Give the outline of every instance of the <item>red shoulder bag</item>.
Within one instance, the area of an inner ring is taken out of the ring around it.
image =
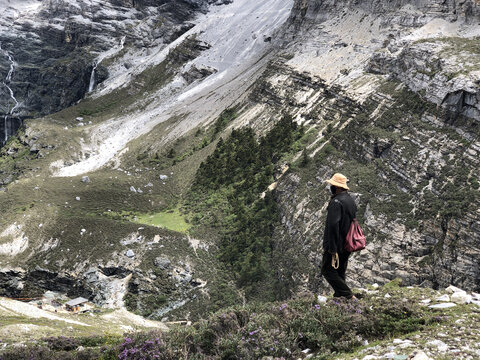
[[[366,239],[360,226],[356,218],[354,218],[351,223],[349,230],[347,234],[344,247],[346,251],[350,252],[354,252],[362,250],[366,247]]]

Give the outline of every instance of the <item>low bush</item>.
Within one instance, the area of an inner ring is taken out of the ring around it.
[[[117,358],[121,360],[144,360],[148,359],[169,360],[174,360],[179,358],[174,351],[168,348],[167,343],[163,340],[164,335],[157,331],[153,331],[154,332],[132,334],[134,335],[125,337],[123,342],[118,347],[118,351],[119,353]]]

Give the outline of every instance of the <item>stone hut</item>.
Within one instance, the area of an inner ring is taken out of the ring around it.
[[[86,304],[88,301],[88,300],[82,297],[79,297],[72,300],[68,301],[65,305],[67,311],[76,312],[80,311],[84,309]]]

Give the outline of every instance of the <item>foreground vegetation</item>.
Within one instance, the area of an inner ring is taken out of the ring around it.
[[[434,290],[415,288],[402,288],[394,281],[378,291],[373,291],[361,300],[330,299],[325,303],[318,303],[314,295],[307,295],[284,303],[278,302],[231,307],[217,312],[189,327],[176,327],[165,333],[158,331],[127,334],[122,338],[108,336],[75,338],[47,338],[35,343],[9,349],[0,354],[0,360],[29,359],[35,360],[52,359],[209,359],[260,359],[265,356],[281,359],[295,359],[302,356],[302,351],[307,349],[314,354],[314,359],[331,359],[343,354],[348,356],[369,342],[376,341],[419,331],[427,331],[443,325],[454,324],[461,312],[467,312],[467,306],[446,310],[441,314],[421,304],[419,300],[424,296],[437,296]]]

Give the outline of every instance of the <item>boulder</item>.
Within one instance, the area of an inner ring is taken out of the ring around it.
[[[83,183],[90,183],[90,180],[88,176],[83,176],[81,180]]]
[[[438,302],[449,302],[450,300],[450,299],[449,295],[445,294],[441,296],[436,298],[435,300]]]
[[[154,262],[156,266],[160,268],[161,269],[165,270],[169,268],[170,268],[171,262],[168,258],[164,257],[157,257]]]
[[[317,298],[318,303],[326,303],[327,299],[327,297],[320,295],[318,295]]]
[[[412,358],[412,360],[433,360],[433,359],[429,357],[422,351],[418,351]]]
[[[438,304],[432,305],[430,305],[429,308],[436,309],[444,309],[454,307],[457,305],[454,303],[447,302],[445,303]]]
[[[459,304],[468,304],[472,302],[472,296],[464,292],[457,292],[451,295],[451,301],[456,303]]]
[[[459,288],[452,285],[451,285],[445,289],[446,291],[447,292],[451,294],[461,292],[465,293],[465,291]]]
[[[134,250],[129,249],[126,253],[125,255],[130,258],[133,258],[135,255],[133,251]]]
[[[438,340],[433,340],[428,342],[427,345],[431,347],[437,348],[439,352],[444,352],[448,350],[448,345],[442,341],[437,339]]]
[[[181,279],[182,277],[182,282],[188,283],[192,281],[192,275],[188,273],[184,272],[182,272],[181,274],[180,272]]]

